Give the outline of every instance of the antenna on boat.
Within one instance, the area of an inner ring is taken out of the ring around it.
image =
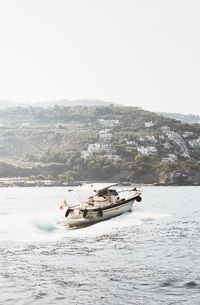
[[[68,189],[68,192],[72,192],[72,196],[80,203],[81,202],[81,198],[79,190],[78,191],[76,187],[76,191],[75,189]]]

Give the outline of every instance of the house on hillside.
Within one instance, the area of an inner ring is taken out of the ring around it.
[[[155,137],[156,136],[151,135],[147,135],[146,138],[148,141],[156,143],[157,141]]]
[[[142,146],[140,147],[139,148],[138,146],[137,151],[144,155],[158,154],[156,153],[158,152],[156,147],[154,146],[150,146],[146,147]]]
[[[154,126],[153,122],[151,120],[150,122],[146,122],[144,123],[145,127],[149,128]]]
[[[134,141],[132,140],[131,140],[126,140],[126,144],[129,145],[133,145],[134,146],[138,144]]]
[[[119,120],[112,120],[98,119],[98,122],[102,125],[106,127],[113,127],[119,124]]]
[[[160,161],[165,162],[176,162],[178,159],[176,155],[174,154],[168,154],[168,157],[162,158],[162,160]]]
[[[106,154],[103,156],[106,158],[114,161],[121,160],[121,156],[120,155]]]
[[[81,154],[86,158],[92,156],[93,153],[107,152],[111,151],[112,147],[112,145],[105,143],[93,143],[88,145],[88,149],[86,151],[82,151]]]
[[[198,139],[191,140],[189,141],[189,145],[194,148],[199,148],[200,146],[200,138],[196,138]]]
[[[101,141],[110,141],[112,138],[112,132],[111,134],[109,129],[106,129],[99,132],[99,137]]]
[[[101,144],[99,143],[92,143],[94,144],[89,144],[88,147],[87,151],[90,152],[95,153],[93,152],[97,153],[95,152],[100,152],[101,150]]]
[[[192,132],[184,132],[183,135],[184,138],[189,138],[187,137],[193,136],[194,133]]]
[[[110,144],[101,144],[101,151],[106,151],[107,152],[111,151],[112,147],[112,145]]]
[[[88,159],[93,157],[93,152],[91,151],[81,151],[81,158],[86,159]]]

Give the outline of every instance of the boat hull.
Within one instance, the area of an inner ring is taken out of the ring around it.
[[[108,207],[92,209],[87,211],[87,214],[84,218],[82,212],[80,215],[74,216],[76,215],[70,215],[63,221],[65,226],[72,229],[75,228],[79,228],[89,226],[98,222],[107,220],[114,217],[118,216],[124,213],[132,210],[132,206],[135,200],[135,198],[127,200],[123,203],[119,203],[114,205],[115,206],[108,206]]]

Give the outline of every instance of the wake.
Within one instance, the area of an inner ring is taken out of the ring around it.
[[[70,230],[58,222],[61,218],[61,211],[46,213],[25,213],[11,214],[4,212],[0,213],[0,241],[12,241],[29,243],[36,242],[50,242],[61,241],[67,238],[87,238],[89,237],[94,238],[106,234],[113,233],[113,231],[120,230],[123,228],[138,226],[148,222],[167,217],[169,215],[163,214],[157,214],[153,212],[144,210],[136,207],[132,212],[126,213],[119,216],[93,225],[88,227],[74,230]]]

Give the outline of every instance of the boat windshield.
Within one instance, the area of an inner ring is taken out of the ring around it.
[[[106,189],[99,190],[97,195],[100,196],[112,195],[117,196],[118,195],[117,191],[113,189],[105,188]]]

